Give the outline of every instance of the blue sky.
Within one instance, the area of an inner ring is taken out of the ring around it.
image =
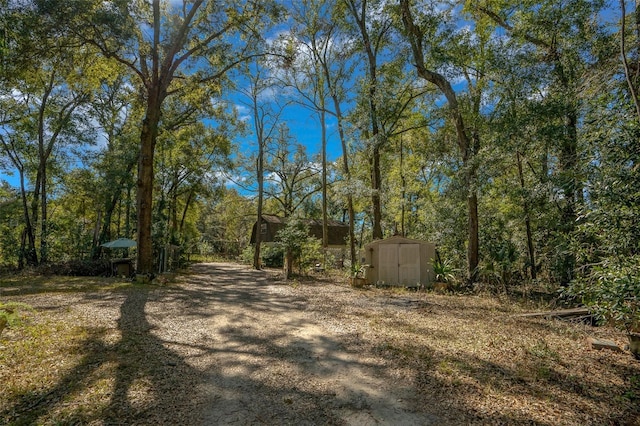
[[[318,120],[317,113],[301,106],[292,103],[288,107],[282,119],[288,126],[296,142],[304,144],[307,148],[307,152],[310,157],[320,153],[321,145],[321,131]],[[328,157],[329,161],[335,161],[338,157],[342,155],[340,143],[337,132],[336,119],[330,115],[327,115],[328,133],[327,131],[328,143]],[[244,154],[256,150],[255,136],[250,134],[245,137],[238,138],[234,143],[237,149]],[[10,175],[0,170],[0,179],[8,181],[13,186],[18,186],[19,183],[17,173]],[[616,20],[619,16],[619,9],[615,8],[602,16],[602,19],[610,23]],[[236,95],[228,92],[227,98],[232,104],[241,105],[237,100]],[[275,95],[277,96],[289,96],[283,92]],[[288,29],[284,27],[279,30],[285,33]],[[455,89],[459,89],[461,84],[465,84],[459,83]],[[239,114],[244,115],[241,109]],[[249,129],[254,130],[251,124]],[[250,116],[247,120],[251,120]]]

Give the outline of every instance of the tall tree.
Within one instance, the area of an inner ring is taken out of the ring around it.
[[[49,44],[49,51],[41,50],[38,58],[32,58],[31,67],[15,74],[7,85],[10,95],[3,98],[5,118],[2,141],[3,152],[19,172],[25,219],[25,232],[28,243],[27,262],[33,264],[48,261],[48,201],[51,172],[62,163],[61,158],[68,153],[70,144],[90,143],[93,139],[93,133],[88,122],[87,103],[98,86],[100,79],[109,74],[109,67],[103,62],[94,60],[96,53],[89,48],[71,48],[72,39],[62,38]],[[17,51],[25,51],[29,49],[28,43],[22,44],[23,39],[18,39],[15,47]],[[27,191],[27,173],[33,189],[29,202]],[[40,21],[28,15],[21,18],[33,25]],[[39,253],[36,253],[36,240],[39,240]],[[52,159],[57,156],[55,164]]]
[[[368,120],[367,126],[363,133],[370,146],[371,152],[370,162],[371,166],[371,193],[373,228],[373,239],[383,239],[381,201],[381,149],[385,145],[387,137],[382,130],[380,124],[379,109],[382,95],[379,86],[379,64],[383,50],[388,46],[389,34],[392,28],[392,22],[390,16],[383,11],[384,2],[377,0],[342,0],[343,5],[352,21],[355,35],[358,39],[358,43],[365,59],[365,76],[364,87]]]
[[[258,150],[255,162],[255,173],[257,184],[257,215],[256,222],[257,230],[261,229],[264,203],[264,186],[265,152],[277,133],[279,122],[288,102],[281,102],[277,99],[271,99],[270,94],[277,90],[274,79],[264,61],[258,60],[247,64],[244,74],[248,84],[238,89],[243,96],[240,101],[250,112],[252,120],[254,134]],[[261,249],[261,233],[257,231],[256,236],[253,263],[254,269],[260,269]]]
[[[113,81],[105,81],[91,105],[92,113],[100,127],[106,143],[92,164],[93,171],[97,176],[96,190],[101,203],[98,211],[99,225],[99,230],[94,237],[92,257],[97,258],[101,255],[101,244],[115,237],[123,236],[130,238],[131,227],[129,222],[130,212],[125,212],[125,228],[123,233],[119,232],[119,223],[113,228],[114,216],[120,203],[124,200],[127,206],[126,210],[130,210],[130,196],[135,180],[134,170],[138,160],[137,144],[135,139],[136,125],[140,117],[140,106],[135,97],[135,88],[129,85],[129,80],[124,72],[118,72],[114,77]],[[117,235],[113,235],[111,231],[116,231]]]
[[[164,219],[155,221],[157,232],[154,237],[159,243],[183,246],[186,241],[185,228],[185,221],[189,211],[201,195],[207,194],[216,183],[216,171],[228,169],[229,142],[233,132],[232,128],[225,126],[214,129],[205,125],[200,119],[194,116],[194,121],[184,119],[184,110],[170,101],[172,108],[167,108],[164,119],[166,124],[158,139],[158,155],[156,159],[156,166],[158,177],[157,185],[161,190],[155,211],[158,216]],[[172,98],[173,102],[179,98]]]
[[[558,259],[556,270],[560,282],[566,284],[573,278],[575,263],[575,258],[569,246],[570,238],[575,229],[578,209],[584,198],[584,163],[580,160],[584,157],[579,138],[579,129],[582,112],[580,93],[582,83],[596,59],[591,51],[594,41],[606,36],[598,22],[598,13],[604,6],[604,2],[576,0],[568,2],[542,1],[534,2],[515,2],[507,1],[495,3],[480,1],[469,2],[471,7],[489,18],[523,46],[532,47],[532,54],[537,56],[538,62],[545,65],[549,77],[544,84],[542,101],[555,117],[547,123],[550,152],[543,167],[555,193],[551,195],[560,209],[557,225],[553,232],[554,257]]]
[[[145,114],[141,125],[137,189],[137,205],[138,273],[149,274],[153,272],[152,227],[154,164],[155,147],[160,128],[163,106],[167,98],[198,86],[208,88],[213,93],[219,92],[226,82],[227,73],[235,66],[256,54],[255,49],[269,20],[280,13],[274,2],[260,1],[236,1],[222,3],[202,0],[184,1],[179,5],[174,2],[152,1],[136,1],[134,8],[128,1],[104,2],[62,2],[53,0],[46,3],[42,11],[57,16],[57,22],[69,22],[72,28],[88,42],[98,47],[106,57],[113,58],[131,69],[141,82]]]
[[[462,160],[464,171],[464,180],[467,197],[468,236],[467,247],[468,279],[473,283],[477,278],[477,270],[479,262],[479,228],[478,205],[477,164],[476,157],[480,148],[480,110],[484,80],[484,70],[480,67],[476,67],[471,76],[467,68],[463,67],[463,76],[468,84],[470,105],[469,114],[465,115],[465,109],[449,77],[435,70],[434,66],[454,68],[457,64],[451,59],[438,64],[438,58],[427,56],[446,47],[437,45],[440,36],[436,37],[440,32],[440,20],[445,17],[440,11],[424,9],[418,20],[415,19],[416,2],[401,0],[400,11],[406,39],[410,45],[414,64],[418,76],[436,86],[444,96],[447,102],[451,119],[454,123],[458,147]],[[452,49],[451,45],[447,48]]]
[[[321,132],[322,178],[323,182],[322,197],[323,245],[326,249],[328,242],[328,174],[327,153],[329,138],[328,130],[330,117],[336,118],[342,152],[342,172],[347,182],[350,180],[349,161],[345,131],[345,120],[342,110],[351,80],[351,72],[354,66],[353,55],[353,43],[348,41],[345,33],[340,31],[340,23],[345,17],[339,5],[325,0],[305,0],[297,4],[292,10],[293,27],[290,35],[286,39],[286,52],[291,52],[283,66],[287,72],[287,83],[295,88],[303,105],[313,111],[317,116]],[[347,191],[346,200],[350,229],[350,257],[352,266],[356,263],[355,251],[353,198],[351,192]]]

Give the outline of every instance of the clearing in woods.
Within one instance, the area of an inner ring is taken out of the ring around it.
[[[640,424],[640,365],[627,353],[588,350],[584,340],[588,335],[621,341],[622,335],[610,329],[519,316],[525,309],[492,297],[439,295],[426,292],[402,292],[378,289],[358,290],[326,280],[281,281],[277,274],[228,263],[194,264],[188,272],[163,285],[140,286],[125,283],[108,288],[36,287],[1,284],[3,301],[26,302],[36,309],[26,315],[25,326],[5,330],[0,339],[0,375],[7,397],[0,398],[0,424],[113,424],[250,425],[257,424],[328,425],[583,424]]]

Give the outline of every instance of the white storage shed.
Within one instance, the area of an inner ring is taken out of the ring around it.
[[[423,241],[406,238],[399,236],[395,236],[382,240],[377,240],[365,245],[361,253],[361,263],[368,265],[366,279],[369,284],[409,287],[428,286],[434,281],[434,274],[432,261],[435,257],[435,244]]]

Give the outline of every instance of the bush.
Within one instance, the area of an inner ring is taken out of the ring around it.
[[[262,265],[276,268],[283,267],[283,262],[284,252],[281,246],[266,245],[261,246],[261,253]]]
[[[65,262],[41,264],[36,268],[35,272],[42,275],[54,275],[77,276],[107,276],[111,274],[111,265],[108,260],[101,259],[97,260],[73,260]]]
[[[456,279],[454,274],[456,271],[448,260],[442,261],[438,259],[432,259],[433,268],[436,282],[449,283],[453,282]]]
[[[268,267],[283,267],[283,252],[281,248],[277,246],[262,244],[260,253],[262,265]],[[242,262],[247,264],[252,265],[254,260],[254,248],[251,244],[244,249],[240,257]]]
[[[318,239],[309,235],[309,229],[307,224],[299,218],[291,217],[287,222],[286,227],[278,232],[276,236],[277,246],[281,251],[287,255],[287,266],[286,271],[287,277],[291,276],[293,263],[297,264],[299,272],[303,272],[323,258],[321,243]]]
[[[314,237],[307,237],[301,246],[300,252],[297,261],[300,272],[307,271],[318,263],[319,260],[323,259],[323,253],[321,241]],[[328,255],[326,265],[322,265],[325,267],[332,264],[331,259]]]
[[[251,265],[253,264],[255,250],[253,245],[249,245],[241,252],[240,257],[241,262],[244,263]]]
[[[590,271],[574,281],[563,291],[564,295],[589,307],[600,323],[608,323],[628,332],[640,332],[640,256],[632,256],[627,258],[617,259],[606,259],[598,265],[592,267]]]

